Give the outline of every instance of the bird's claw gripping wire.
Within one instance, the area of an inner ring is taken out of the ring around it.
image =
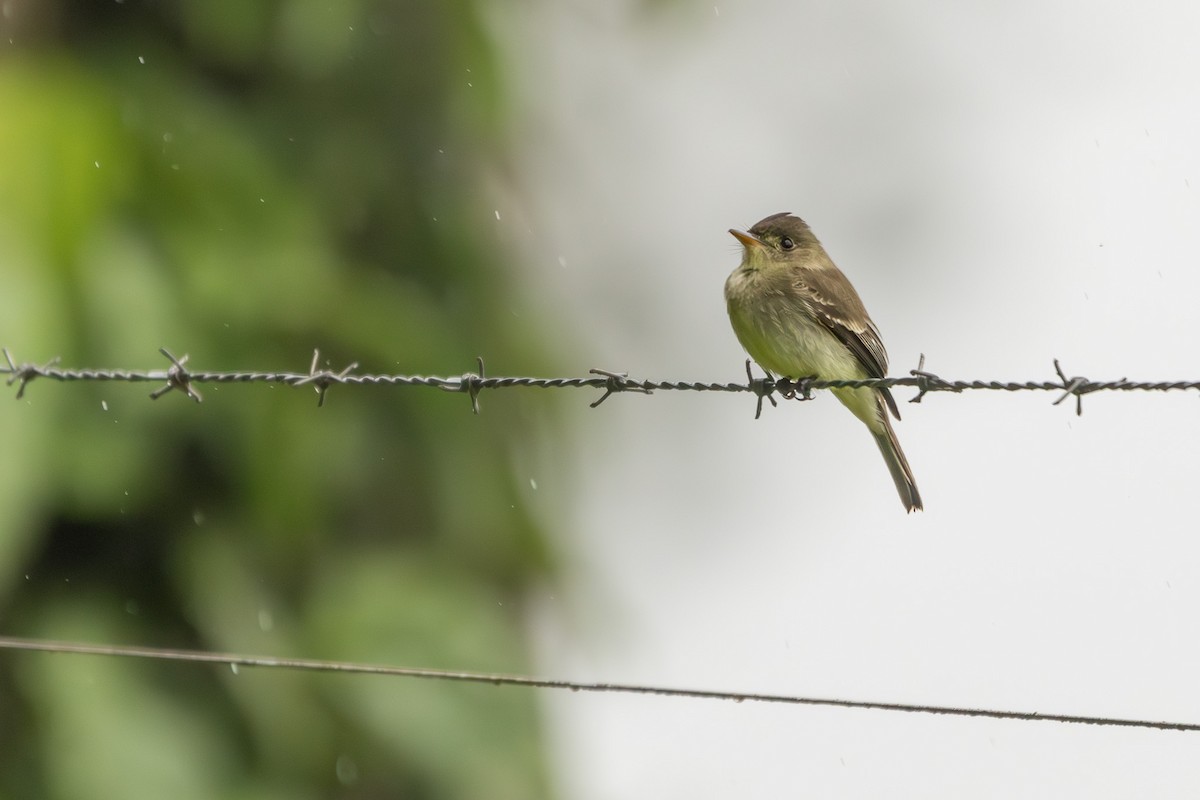
[[[594,368],[589,370],[589,374],[599,375],[606,378],[604,386],[606,392],[598,399],[589,405],[595,409],[613,394],[619,392],[631,391],[646,394],[653,394],[652,390],[630,379],[627,373],[620,373]]]
[[[778,382],[781,395],[786,399],[791,400],[808,401],[813,399],[811,382],[818,380],[817,376],[807,376],[793,380],[785,378]]]

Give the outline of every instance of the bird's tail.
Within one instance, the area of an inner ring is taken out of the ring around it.
[[[912,471],[900,446],[886,410],[881,408],[882,414],[883,430],[879,432],[872,432],[894,481],[902,502],[908,512],[923,509],[922,501],[913,477]]]

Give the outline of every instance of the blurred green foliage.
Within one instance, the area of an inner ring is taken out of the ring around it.
[[[335,370],[354,360],[369,372],[455,373],[470,369],[478,352],[521,373],[545,369],[536,328],[514,326],[514,286],[492,212],[480,201],[483,170],[502,159],[506,105],[495,55],[475,1],[182,0],[174,3],[8,0],[0,24],[0,339],[22,361],[61,355],[67,365],[162,368],[158,346],[190,354],[194,369],[305,369],[315,346]],[[205,386],[202,406],[174,392],[153,403],[144,384],[31,385],[24,400],[0,408],[0,633],[14,635],[484,670],[527,670],[521,599],[550,572],[552,559],[530,509],[530,477],[514,471],[545,426],[545,397],[484,396],[485,415],[472,418],[467,399],[423,389],[337,389],[319,411],[312,392],[259,386]],[[246,670],[96,657],[0,653],[0,796],[71,798],[539,797],[548,794],[533,695],[516,690],[378,678]]]

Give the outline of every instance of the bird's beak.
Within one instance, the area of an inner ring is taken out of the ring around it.
[[[748,233],[735,229],[730,229],[729,233],[733,236],[744,246],[749,250],[753,248],[757,248],[764,247],[764,243],[756,237]]]

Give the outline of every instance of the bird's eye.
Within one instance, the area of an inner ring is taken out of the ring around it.
[[[783,237],[780,241],[780,247],[784,250],[789,250],[794,249],[795,245],[792,239],[788,237]]]

